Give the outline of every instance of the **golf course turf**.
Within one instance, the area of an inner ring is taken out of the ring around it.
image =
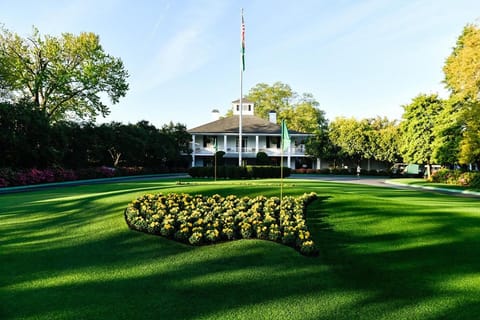
[[[146,193],[175,192],[211,195],[279,196],[279,180],[231,181],[214,182],[184,179],[129,182],[59,188],[23,193],[0,195],[0,319],[439,319],[476,319],[480,312],[480,199],[410,190],[308,180],[286,179],[283,194],[297,196],[307,192],[316,192],[320,198],[307,207],[307,224],[319,251],[318,257],[305,257],[290,247],[264,240],[241,240],[197,247],[130,230],[125,223],[123,212],[129,202]]]

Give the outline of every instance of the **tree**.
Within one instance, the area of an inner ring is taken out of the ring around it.
[[[451,98],[457,101],[462,101],[458,115],[463,122],[458,157],[458,161],[463,164],[474,163],[480,162],[480,153],[479,149],[480,143],[480,42],[480,27],[477,25],[469,24],[464,28],[462,33],[457,40],[457,42],[451,54],[447,59],[443,69],[445,74],[445,84],[452,94]]]
[[[99,37],[92,33],[82,32],[78,36],[68,33],[63,33],[60,37],[46,36],[41,36],[38,29],[34,28],[31,37],[23,38],[0,26],[0,82],[3,89],[14,93],[33,102],[37,109],[41,110],[51,122],[73,117],[94,119],[100,114],[104,116],[110,113],[109,107],[102,102],[101,94],[106,93],[113,104],[117,103],[121,97],[125,96],[128,89],[127,79],[128,73],[125,69],[122,61],[105,53],[100,43]]]
[[[256,154],[256,165],[269,165],[271,161],[267,154],[264,152],[261,151]]]
[[[453,165],[459,162],[460,145],[462,138],[464,124],[464,120],[461,114],[461,110],[463,107],[464,101],[459,101],[453,97],[445,102],[445,107],[439,115],[436,124],[433,129],[434,139],[432,143],[432,160],[434,163],[441,164]]]
[[[330,123],[329,134],[330,139],[333,144],[341,148],[342,152],[353,158],[358,162],[363,158],[368,158],[368,140],[366,132],[369,130],[365,121],[359,121],[354,118],[337,117],[335,120]]]
[[[433,142],[435,138],[434,129],[438,121],[438,117],[444,108],[444,102],[435,94],[428,95],[420,94],[411,101],[410,105],[403,106],[405,111],[402,116],[402,121],[400,125],[401,136],[400,152],[405,162],[412,163],[424,164],[431,165],[433,156]]]
[[[76,169],[89,167],[94,164],[98,164],[102,163],[94,154],[94,148],[96,148],[98,142],[96,126],[90,122],[86,122],[82,123],[70,121],[60,121],[55,123],[52,127],[54,137],[53,142],[53,146],[57,152],[61,155],[62,159],[59,165],[68,168]]]
[[[471,99],[478,99],[480,90],[480,79],[479,75],[480,71],[480,27],[469,23],[464,29],[462,33],[459,37],[451,55],[447,59],[443,69],[445,76],[445,85],[451,90],[452,94],[458,97],[467,97]]]
[[[400,157],[399,152],[399,126],[396,121],[390,121],[386,118],[376,117],[378,118],[367,119],[368,125],[371,129],[367,132],[370,134],[369,139],[369,154],[375,159],[379,161],[394,162],[398,162]]]
[[[280,82],[276,82],[271,86],[264,83],[260,83],[250,89],[247,99],[253,101],[255,104],[255,115],[262,118],[267,119],[270,111],[274,111],[278,114],[287,109],[291,106],[292,99],[294,98],[295,94],[289,85]]]
[[[480,162],[480,102],[476,101],[470,101],[464,105],[462,109],[461,115],[464,122],[462,129],[462,139],[460,143],[459,157],[458,158],[460,164],[471,164],[476,162],[477,166]]]
[[[255,103],[255,115],[268,120],[268,115],[270,111],[274,111],[278,114],[277,121],[286,120],[288,129],[313,134],[314,136],[305,141],[306,149],[306,153],[313,157],[329,159],[338,155],[331,146],[328,136],[328,122],[325,116],[325,112],[319,109],[319,102],[309,93],[304,93],[300,95],[293,91],[290,86],[281,82],[275,82],[272,86],[261,82],[251,89],[247,98]]]
[[[218,166],[224,166],[225,162],[225,158],[224,157],[226,153],[225,152],[220,150],[220,151],[215,152],[215,155],[214,155],[217,167]]]
[[[327,126],[327,121],[325,117],[325,112],[319,109],[318,108],[319,103],[314,100],[310,101],[301,101],[284,110],[284,111],[280,113],[280,118],[287,120],[288,128],[294,130],[302,132],[311,133],[317,133],[321,130]]]
[[[57,161],[56,154],[51,146],[52,138],[50,127],[47,120],[42,113],[33,108],[31,104],[25,104],[21,103],[17,104],[0,103],[0,148],[1,152],[0,163],[0,167],[43,168],[47,166],[56,164]]]
[[[162,126],[161,132],[167,135],[171,136],[178,148],[179,152],[189,154],[192,152],[191,147],[191,134],[187,132],[186,125],[179,123],[173,124],[175,123],[171,122]]]

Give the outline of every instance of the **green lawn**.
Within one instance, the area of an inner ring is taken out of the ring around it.
[[[465,191],[468,193],[469,191],[476,192],[480,192],[480,189],[471,187],[441,183],[437,183],[429,182],[424,179],[414,178],[409,178],[405,179],[401,178],[403,179],[395,179],[395,181],[400,183],[405,184],[416,187],[431,187],[435,188],[452,190],[461,191]]]
[[[437,194],[413,190],[404,190],[314,181],[286,180],[284,194],[297,195],[313,191],[321,197],[307,208],[308,224],[320,251],[319,257],[304,257],[293,249],[267,241],[245,240],[200,247],[194,247],[129,230],[124,222],[123,211],[128,202],[145,193],[176,192],[273,196],[279,194],[278,180],[205,182],[192,180],[187,184],[159,180],[72,187],[0,196],[0,319],[396,319],[477,319],[480,311],[480,199]]]

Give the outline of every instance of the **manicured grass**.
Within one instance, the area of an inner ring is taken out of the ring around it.
[[[396,181],[402,183],[407,184],[413,186],[421,186],[438,188],[443,189],[448,189],[460,191],[467,191],[480,192],[480,189],[478,188],[469,187],[457,185],[448,184],[444,183],[437,183],[429,182],[424,179],[419,179],[409,178],[407,179],[396,179]]]
[[[322,199],[309,205],[307,213],[309,228],[320,251],[319,258],[304,257],[291,248],[267,241],[245,240],[200,247],[194,247],[129,230],[124,221],[123,212],[128,202],[145,193],[174,192],[278,196],[278,180],[210,182],[196,181],[186,184],[160,180],[74,187],[0,196],[0,319],[378,319],[475,319],[480,312],[480,202],[478,198],[464,198],[412,190],[399,190],[358,185],[298,180],[286,180],[283,193],[294,196],[313,191]]]

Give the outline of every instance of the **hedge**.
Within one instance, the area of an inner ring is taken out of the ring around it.
[[[345,169],[347,168],[330,168],[314,169],[301,168],[293,170],[295,174],[322,174],[345,175],[357,175],[357,169],[355,168]],[[385,170],[377,170],[373,169],[369,170],[365,169],[361,169],[360,175],[365,176],[388,176],[389,172]]]
[[[456,185],[465,186],[475,188],[480,188],[480,172],[465,172],[458,170],[451,170],[443,168],[432,174],[431,179],[432,182],[442,183]]]
[[[149,174],[173,172],[183,172],[186,170],[182,168],[155,168],[133,167],[122,167],[112,168],[103,166],[101,167],[95,167],[72,170],[59,167],[42,169],[30,168],[32,169],[26,169],[0,168],[0,187],[8,187],[29,185],[47,183],[79,180],[105,178]]]
[[[279,166],[247,166],[243,167],[233,166],[217,166],[216,170],[216,174],[217,178],[238,179],[273,178],[281,178],[281,171]],[[194,178],[213,178],[215,175],[215,167],[193,167],[188,170],[189,175]],[[286,177],[290,176],[291,172],[291,169],[287,167],[283,167],[283,176]]]

